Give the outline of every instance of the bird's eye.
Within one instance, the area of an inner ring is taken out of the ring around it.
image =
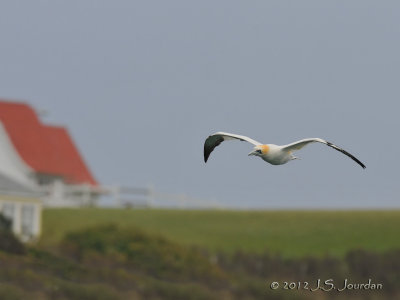
[[[257,153],[261,154],[261,150],[256,150]]]

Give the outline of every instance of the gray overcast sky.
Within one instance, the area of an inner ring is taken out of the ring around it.
[[[38,109],[46,109],[50,114],[43,121],[67,126],[96,177],[103,184],[117,183],[134,186],[154,184],[157,190],[172,193],[185,193],[193,197],[215,199],[221,203],[238,207],[299,208],[400,207],[399,163],[400,37],[400,3],[395,1],[102,1],[2,1],[0,5],[0,98],[24,100]],[[366,171],[340,153],[322,145],[311,145],[297,153],[303,159],[281,166],[271,166],[258,158],[246,156],[253,146],[239,142],[224,143],[214,151],[207,165],[203,161],[203,144],[206,137],[217,130],[247,135],[264,143],[284,144],[306,137],[321,137],[333,142],[351,152],[367,165]]]

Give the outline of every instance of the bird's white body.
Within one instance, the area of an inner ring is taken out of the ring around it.
[[[206,163],[209,156],[214,149],[216,147],[224,141],[229,140],[237,140],[246,141],[254,145],[253,151],[248,154],[251,155],[258,156],[267,162],[273,165],[281,165],[298,158],[291,153],[298,150],[311,143],[322,143],[346,155],[355,161],[363,168],[365,168],[364,164],[351,154],[343,149],[325,140],[318,138],[309,138],[300,140],[287,145],[263,144],[246,136],[222,132],[217,132],[206,139],[204,146],[204,159]]]
[[[286,163],[291,160],[296,159],[296,157],[292,155],[290,151],[286,151],[282,149],[282,146],[280,146],[272,144],[265,144],[267,145],[263,145],[268,147],[268,149],[267,153],[258,155],[256,156],[259,156],[265,161],[273,165],[281,165]],[[251,155],[255,155],[257,154],[253,154]]]

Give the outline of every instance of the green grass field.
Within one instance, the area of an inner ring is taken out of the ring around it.
[[[395,248],[400,248],[400,211],[244,211],[203,211],[136,209],[129,210],[107,209],[86,209],[46,209],[43,213],[43,230],[39,246],[50,247],[60,241],[66,232],[72,231],[99,224],[106,224],[113,223],[123,227],[137,227],[152,233],[160,234],[171,240],[188,245],[197,245],[213,251],[222,251],[228,253],[233,253],[239,250],[252,253],[260,253],[267,252],[279,254],[285,257],[294,257],[331,255],[341,257],[350,250],[362,248],[368,250],[381,252]]]

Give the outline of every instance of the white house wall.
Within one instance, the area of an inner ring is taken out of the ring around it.
[[[19,155],[7,133],[1,121],[0,123],[0,173],[23,186],[27,188],[34,189],[36,186],[35,182],[31,174],[33,174],[33,169],[25,163]]]

